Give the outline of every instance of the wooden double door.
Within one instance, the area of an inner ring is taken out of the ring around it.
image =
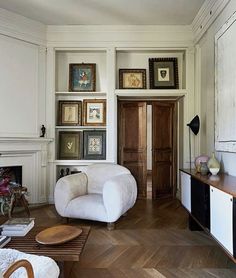
[[[119,100],[118,105],[118,144],[119,148],[118,155],[118,160],[120,164],[128,168],[134,176],[137,182],[138,188],[138,198],[146,198],[147,186],[147,103],[152,105],[152,199],[171,196],[175,196],[176,192],[176,179],[177,175],[176,170],[176,139],[177,135],[176,130],[177,123],[176,116],[176,103],[168,101],[127,101]]]

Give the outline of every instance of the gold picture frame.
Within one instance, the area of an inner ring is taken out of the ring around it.
[[[81,159],[82,155],[82,132],[80,131],[60,131],[59,134],[59,140],[58,157],[59,159],[63,159],[68,160],[66,159],[72,160],[76,160]]]
[[[146,89],[146,69],[120,69],[119,72],[119,88],[122,89]]]
[[[58,104],[58,125],[67,126],[71,126],[82,125],[82,102],[80,101],[59,101]]]
[[[78,92],[95,91],[96,89],[96,64],[92,63],[83,63],[79,64],[70,64],[69,67],[69,91],[74,92]]]
[[[106,124],[106,100],[104,99],[84,99],[83,102],[83,125],[86,126],[105,126]]]

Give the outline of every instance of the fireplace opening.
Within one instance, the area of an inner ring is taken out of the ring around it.
[[[22,166],[8,166],[4,167],[0,167],[0,182],[4,180],[5,179],[9,179],[9,183],[12,185],[22,185]]]

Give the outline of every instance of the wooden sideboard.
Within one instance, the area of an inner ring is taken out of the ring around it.
[[[194,170],[184,169],[180,169],[181,191],[181,199],[182,205],[188,210],[190,217],[190,228],[194,227],[193,222],[197,224],[215,239],[235,263],[236,261],[236,177],[225,174],[220,174],[216,176],[208,175],[204,176]]]

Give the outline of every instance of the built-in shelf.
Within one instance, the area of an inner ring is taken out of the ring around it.
[[[171,98],[175,97],[176,98],[185,96],[187,94],[187,90],[185,89],[161,89],[163,90],[153,89],[117,89],[116,88],[115,93],[117,96],[130,97],[132,96],[137,97],[146,97],[154,97]]]
[[[106,92],[56,92],[54,93],[58,96],[79,96],[92,98],[96,98],[96,96],[104,96],[104,97],[106,96]]]
[[[71,165],[75,166],[78,165],[87,165],[95,163],[114,163],[114,161],[104,160],[56,160],[53,162],[57,165],[62,165],[66,166]]]
[[[97,129],[106,129],[106,126],[56,126],[56,129],[76,129],[85,130],[90,129],[88,130],[92,129],[94,130]]]

